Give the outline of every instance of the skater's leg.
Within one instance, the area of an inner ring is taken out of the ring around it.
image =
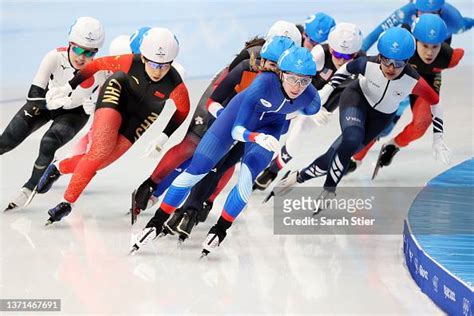
[[[123,137],[119,137],[118,133],[122,120],[121,115],[117,110],[109,108],[100,108],[95,113],[93,128],[92,142],[90,150],[82,158],[74,169],[74,173],[66,190],[64,197],[67,202],[74,203],[100,167],[111,163],[110,160],[115,159],[130,147],[131,143]]]
[[[414,103],[412,109],[412,120],[404,129],[404,130],[395,137],[395,144],[399,147],[406,147],[412,142],[422,137],[431,124],[431,108],[430,104],[423,99],[418,97]]]
[[[35,103],[27,102],[14,116],[0,136],[0,156],[18,146],[24,139],[41,127],[49,121],[51,112],[47,110],[39,108]]]
[[[188,133],[180,143],[174,146],[168,150],[160,160],[153,172],[151,178],[154,183],[158,184],[166,178],[170,173],[187,160],[192,157],[195,151],[200,140],[198,137],[191,133]]]
[[[65,112],[55,117],[51,126],[46,132],[42,138],[39,150],[39,154],[35,162],[31,177],[24,186],[32,191],[36,185],[44,172],[46,167],[51,163],[57,150],[71,140],[83,127],[86,123],[89,116],[82,111],[64,111]]]
[[[211,131],[208,131],[199,144],[193,157],[189,167],[186,171],[177,177],[170,187],[160,207],[165,212],[169,214],[173,212],[184,200],[193,186],[203,178],[227,152],[232,144],[233,140],[229,135],[219,137]]]

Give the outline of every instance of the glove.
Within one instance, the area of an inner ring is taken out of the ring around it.
[[[147,147],[145,151],[145,153],[143,157],[154,158],[158,158],[160,153],[163,149],[164,145],[168,140],[169,138],[166,134],[162,133],[158,136],[158,137],[150,142]]]
[[[223,110],[224,109],[222,105],[220,103],[216,102],[213,102],[209,104],[208,109],[209,113],[216,118],[218,117]]]
[[[319,126],[326,126],[329,121],[332,114],[333,113],[329,112],[326,108],[322,107],[321,107],[320,111],[314,115],[312,117],[313,121]]]
[[[46,94],[46,105],[47,109],[52,110],[54,110],[64,106],[70,106],[72,102],[69,96],[73,89],[68,83],[64,85],[59,87],[52,87]]]
[[[84,111],[87,115],[91,115],[94,113],[96,105],[95,101],[94,103],[89,97],[82,102],[82,106],[84,110]]]
[[[329,97],[334,90],[334,88],[332,85],[328,84],[326,84],[323,88],[318,91],[320,98],[320,105],[322,106],[326,103],[329,98]]]
[[[444,141],[442,133],[435,133],[433,137],[433,153],[435,160],[441,159],[445,164],[449,164],[451,160],[452,154],[451,150],[448,148]]]
[[[268,135],[263,133],[259,133],[255,138],[255,143],[256,143],[265,149],[269,151],[276,152],[278,152],[280,149],[279,141],[274,137],[272,135]]]

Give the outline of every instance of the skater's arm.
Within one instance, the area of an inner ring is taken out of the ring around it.
[[[356,59],[341,66],[331,78],[330,81],[319,90],[320,104],[324,106],[329,98],[329,97],[337,87],[341,84],[353,74],[360,74],[364,75],[368,59],[364,55]]]
[[[134,56],[133,54],[128,54],[126,55],[112,56],[108,56],[96,59],[88,64],[74,76],[75,77],[68,82],[73,90],[74,89],[87,79],[92,76],[97,72],[103,70],[107,70],[113,72],[122,71],[128,73],[132,63]]]
[[[404,22],[407,16],[414,14],[414,6],[411,2],[393,12],[392,14],[385,19],[370,33],[365,37],[362,46],[362,50],[367,52],[371,47],[378,39],[381,33],[392,27],[396,26]]]
[[[307,105],[301,110],[302,114],[307,115],[313,115],[317,113],[320,110],[321,104],[320,98],[318,93],[316,89],[313,85],[311,85],[307,87],[307,88],[304,92],[304,101]]]
[[[453,49],[453,54],[452,52],[451,58],[449,63],[448,68],[453,68],[457,66],[464,55],[464,49],[460,48],[457,48]]]
[[[248,126],[250,121],[255,118],[255,115],[260,115],[255,108],[257,103],[260,98],[264,98],[266,94],[266,87],[264,78],[259,77],[244,91],[245,95],[240,104],[238,113],[232,129],[232,137],[236,140],[244,142],[255,142],[255,137],[259,134],[249,130]]]
[[[223,109],[222,103],[235,91],[235,87],[241,82],[244,71],[250,71],[249,60],[244,60],[237,65],[221,82],[215,89],[206,103],[206,106],[209,112],[215,117],[219,115]]]
[[[416,95],[424,99],[429,103],[427,104],[437,104],[439,101],[439,96],[433,88],[429,86],[429,84],[421,77],[420,76],[417,83],[415,86],[412,91],[412,94]]]
[[[31,84],[34,85],[45,90],[48,86],[49,81],[53,72],[59,65],[59,51],[64,48],[59,48],[59,49],[51,51],[45,55]]]
[[[170,95],[170,98],[175,102],[176,110],[167,125],[163,131],[169,138],[176,130],[185,120],[189,113],[190,107],[190,103],[188,91],[186,85],[182,82],[174,89]]]

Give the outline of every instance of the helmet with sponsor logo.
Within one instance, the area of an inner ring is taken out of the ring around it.
[[[280,21],[275,22],[268,31],[265,38],[267,40],[274,36],[284,36],[288,37],[294,41],[297,46],[301,46],[302,42],[302,37],[300,32],[295,24],[287,21],[280,20]]]
[[[329,46],[334,50],[340,53],[347,54],[351,54],[355,53],[359,51],[362,45],[363,36],[361,31],[356,25],[349,23],[338,23],[334,29],[334,30],[329,33],[328,42]]]
[[[440,10],[443,6],[445,2],[444,0],[415,0],[414,4],[416,9],[416,10],[424,12],[436,12]]]
[[[335,20],[330,16],[324,13],[320,12],[313,15],[309,16],[305,22],[305,32],[310,38],[312,40],[318,43],[321,43],[326,41],[330,32],[336,25]]]
[[[416,47],[415,44],[415,40],[411,33],[407,30],[403,28],[399,27],[392,27],[387,30],[380,35],[377,46],[379,53],[383,56],[387,58],[398,60],[406,60],[413,56]]]
[[[179,51],[179,43],[175,35],[168,28],[153,27],[144,33],[142,42],[140,48],[141,54],[147,59],[157,63],[165,63],[172,62],[176,57]]]
[[[285,50],[278,60],[278,65],[280,70],[284,72],[291,72],[296,74],[308,76],[312,76],[316,75],[316,64],[310,51],[303,47],[299,47],[293,46],[292,48]]]
[[[91,48],[98,49],[102,47],[104,43],[105,39],[105,33],[104,29],[102,25],[97,19],[90,17],[79,17],[70,28],[68,37],[68,41],[76,44],[82,47],[87,48]]]
[[[139,54],[140,52],[140,48],[143,38],[144,33],[146,33],[151,27],[146,26],[138,29],[129,37],[129,44],[133,54]]]
[[[114,38],[110,44],[109,49],[109,54],[112,55],[118,55],[129,54],[132,52],[130,47],[129,36],[130,35],[120,35],[115,38]]]
[[[283,36],[274,36],[266,41],[262,48],[261,47],[260,56],[263,58],[270,61],[277,62],[282,53],[286,50],[290,48],[295,45],[294,41],[287,37]]]
[[[424,43],[437,45],[445,41],[448,36],[448,30],[446,24],[441,17],[435,14],[423,14],[415,20],[412,29],[412,33],[416,40]]]

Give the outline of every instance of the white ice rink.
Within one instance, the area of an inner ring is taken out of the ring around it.
[[[134,256],[128,256],[131,236],[144,226],[156,208],[144,212],[132,229],[126,214],[130,203],[130,192],[150,174],[157,161],[141,158],[146,145],[164,126],[160,119],[126,155],[106,169],[98,173],[79,200],[70,216],[50,227],[44,227],[48,209],[60,202],[69,177],[62,177],[48,194],[37,196],[28,208],[0,214],[0,298],[45,298],[62,300],[62,314],[74,314],[219,313],[401,314],[434,315],[443,313],[417,287],[405,267],[402,251],[402,226],[398,235],[279,236],[273,233],[273,210],[270,204],[261,204],[264,194],[258,193],[252,197],[248,207],[235,222],[221,248],[204,261],[198,260],[203,239],[218,217],[229,187],[218,199],[207,222],[196,227],[191,237],[180,250],[174,238],[160,239]],[[184,48],[179,59],[187,69],[190,78],[186,81],[194,107],[213,72],[224,65],[240,48],[244,40],[255,33],[261,33],[275,20],[285,18],[299,23],[308,15],[321,10],[330,13],[339,21],[357,22],[366,33],[404,1],[371,1],[358,7],[352,1],[287,3],[275,1],[266,5],[247,1],[219,3],[182,2],[175,11],[173,3],[142,2],[133,18],[125,13],[135,6],[123,1],[124,9],[119,13],[120,2],[73,4],[75,12],[69,12],[67,3],[46,2],[46,8],[35,2],[2,2],[0,128],[4,128],[23,102],[32,78],[43,55],[50,49],[61,44],[70,23],[76,16],[89,15],[100,17],[108,31],[108,43],[114,36],[132,31],[141,25],[159,24],[161,18],[168,27],[175,27]],[[445,117],[446,141],[455,154],[452,166],[474,155],[473,108],[473,32],[454,37],[453,47],[465,47],[466,57],[458,68],[444,72],[441,98],[446,110]],[[422,186],[430,179],[448,168],[432,158],[431,129],[424,137],[399,153],[391,167],[382,169],[376,181],[370,181],[373,164],[381,144],[376,145],[357,172],[341,182],[346,186]],[[28,178],[36,156],[43,127],[13,151],[0,157],[0,205],[2,209]],[[290,165],[301,167],[325,151],[339,133],[338,121],[334,115],[328,127],[315,130],[311,137],[304,138],[302,155]],[[472,1],[452,1],[465,16],[473,16]],[[412,117],[408,109],[394,131],[399,132]],[[190,32],[206,41],[185,46],[193,38],[185,32],[191,24]],[[167,149],[180,140],[185,129],[184,125],[168,144]],[[63,14],[58,23],[51,21],[53,9]],[[182,27],[163,12],[163,7],[187,27]],[[234,41],[221,40],[227,27]],[[74,140],[58,152],[59,157],[73,144]],[[322,179],[308,183],[313,186],[323,185]],[[179,14],[186,3],[191,7],[184,11],[185,18]],[[258,32],[252,32],[251,23],[258,25]],[[268,12],[261,20],[257,19],[259,12]],[[37,36],[44,36],[47,46]],[[211,55],[213,60],[200,61]],[[362,11],[354,17],[354,11]]]

